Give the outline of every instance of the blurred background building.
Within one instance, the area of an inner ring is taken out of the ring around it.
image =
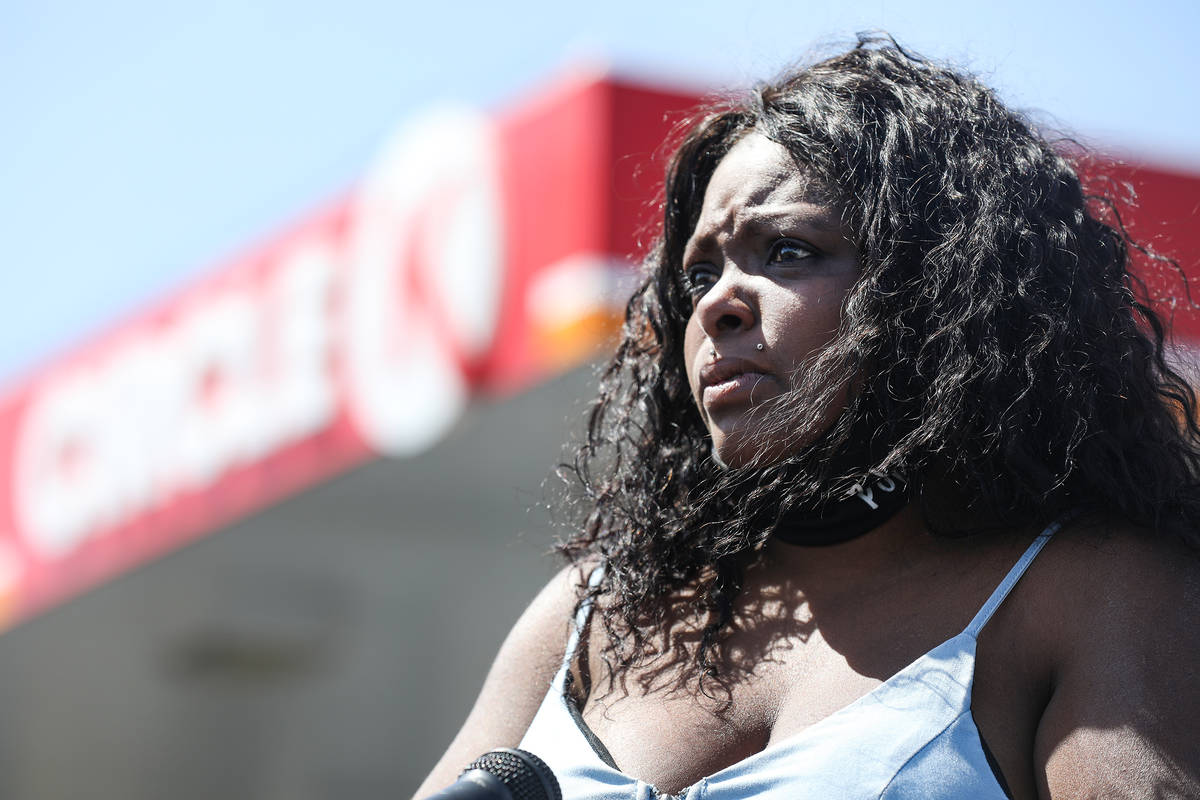
[[[365,2],[323,7],[275,1],[174,10],[152,4],[10,3],[0,10],[0,239],[7,251],[0,277],[0,697],[0,798],[335,798],[409,795],[463,720],[497,645],[521,609],[556,568],[546,486],[592,394],[592,365],[611,339],[638,255],[649,237],[666,133],[705,94],[743,86],[860,29],[886,27],[908,46],[973,68],[1011,103],[1097,147],[1104,171],[1139,190],[1132,230],[1197,273],[1200,194],[1194,4],[1162,2],[1149,8],[1021,4],[975,10],[930,1],[899,10],[877,2],[837,9],[796,2],[609,4],[604,11],[534,3],[441,8]],[[1200,327],[1181,316],[1177,338],[1190,346]]]

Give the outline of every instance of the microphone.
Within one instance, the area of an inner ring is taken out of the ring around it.
[[[462,772],[456,782],[426,800],[563,800],[557,780],[548,766],[538,756],[523,750],[512,748],[504,748],[490,751],[479,757]]]

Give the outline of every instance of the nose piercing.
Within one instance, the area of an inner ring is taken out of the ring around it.
[[[759,351],[763,351],[764,349],[764,345],[763,343],[760,343],[756,344],[756,350]]]

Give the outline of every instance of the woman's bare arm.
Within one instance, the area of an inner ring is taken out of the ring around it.
[[[1118,534],[1095,546],[1076,545],[1077,562],[1065,568],[1060,596],[1072,598],[1055,625],[1058,670],[1052,695],[1039,726],[1035,754],[1041,797],[1056,800],[1086,798],[1200,798],[1200,559],[1187,551]]]
[[[427,797],[453,783],[466,765],[485,752],[498,747],[515,747],[523,736],[561,663],[570,629],[571,619],[581,581],[579,569],[568,568],[561,571],[538,595],[518,620],[502,645],[470,714],[445,753],[415,794],[415,798]]]

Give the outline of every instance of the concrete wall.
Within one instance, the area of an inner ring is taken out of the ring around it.
[[[541,487],[590,396],[591,370],[585,368],[519,397],[474,408],[445,442],[416,460],[376,462],[185,548],[1,636],[0,642],[0,797],[18,800],[90,797],[96,800],[307,799],[409,796],[466,715],[493,655],[512,621],[557,567],[546,554],[552,538]]]

